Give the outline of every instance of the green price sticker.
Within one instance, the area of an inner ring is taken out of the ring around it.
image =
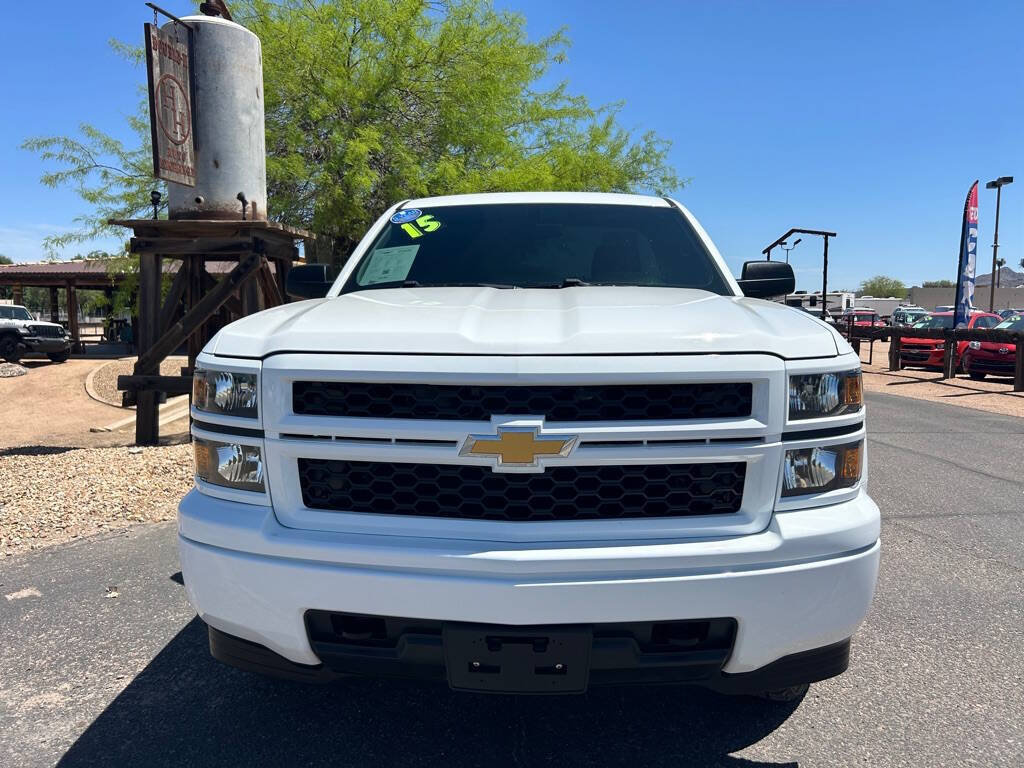
[[[430,233],[436,231],[442,226],[441,222],[437,220],[431,214],[424,214],[417,218],[414,222],[403,223],[399,226],[412,238],[415,239],[421,237],[426,233]]]

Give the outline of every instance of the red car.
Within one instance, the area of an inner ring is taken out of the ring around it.
[[[856,327],[886,327],[886,323],[881,319],[876,311],[870,308],[866,309],[855,308],[844,311],[839,322],[844,325],[848,324],[851,314],[853,317],[853,325]]]
[[[1015,371],[1015,361],[1016,345],[1007,343],[970,341],[962,359],[963,368],[972,379],[981,380],[988,374],[999,376],[1013,376]],[[1008,316],[993,328],[999,330],[1024,331],[1024,315],[1018,314]]]
[[[854,308],[845,310],[837,324],[840,328],[847,327],[852,315],[854,327],[865,328],[863,327],[884,328],[888,327],[887,323],[881,319],[877,312],[870,308]],[[883,336],[882,340],[887,341],[889,336]]]
[[[902,366],[917,366],[942,369],[944,343],[942,339],[904,337],[901,341],[900,357]],[[951,329],[953,325],[953,312],[935,312],[926,316],[912,326],[913,329]],[[984,312],[972,312],[968,321],[968,329],[993,328],[1003,320],[996,314]],[[968,347],[968,341],[958,341],[955,349],[956,361],[956,369],[960,370],[960,364],[965,351]]]

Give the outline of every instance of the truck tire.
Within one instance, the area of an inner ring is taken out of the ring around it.
[[[60,353],[52,353],[48,354],[48,358],[55,363],[63,363],[67,361],[70,356],[70,352],[62,352]]]
[[[8,334],[0,337],[0,358],[11,363],[18,363],[21,358],[21,353],[18,341],[14,336]]]
[[[986,374],[982,372],[976,372],[972,371],[968,373],[972,380],[982,380],[986,378]]]

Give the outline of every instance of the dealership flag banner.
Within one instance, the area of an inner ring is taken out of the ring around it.
[[[962,226],[955,300],[954,328],[967,325],[970,312],[974,305],[978,219],[978,180],[970,188],[965,202]]]

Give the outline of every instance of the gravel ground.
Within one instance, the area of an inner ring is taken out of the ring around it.
[[[1024,393],[1013,393],[1012,379],[990,377],[980,381],[975,381],[962,374],[953,379],[942,380],[938,371],[913,368],[893,372],[888,369],[889,342],[874,342],[873,365],[867,363],[869,348],[866,342],[861,347],[861,355],[865,390],[897,395],[986,411],[1011,416],[1024,416]]]
[[[186,444],[143,448],[93,448],[87,449],[31,448],[0,451],[0,561],[15,554],[141,523],[168,520],[174,518],[177,503],[192,485],[192,447]]]
[[[96,395],[105,402],[119,407],[122,401],[121,394],[116,385],[118,375],[129,375],[133,373],[136,357],[129,357],[108,362],[97,370],[92,379],[92,386]],[[168,358],[161,363],[160,375],[179,375],[181,368],[187,364],[187,357],[177,356]]]

